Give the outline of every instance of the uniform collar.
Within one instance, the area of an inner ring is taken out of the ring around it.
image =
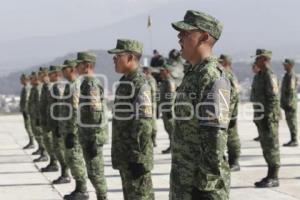
[[[188,71],[198,71],[204,67],[207,63],[214,62],[218,63],[218,61],[217,57],[213,56],[210,56],[202,60],[195,65],[191,67]]]

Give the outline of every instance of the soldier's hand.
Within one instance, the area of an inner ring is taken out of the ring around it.
[[[98,146],[96,142],[97,141],[92,140],[88,142],[88,151],[90,158],[95,158],[93,157],[97,156],[98,150]]]
[[[65,145],[67,149],[72,149],[74,147],[75,143],[75,135],[72,133],[68,133],[65,141]]]
[[[134,179],[136,179],[140,177],[146,173],[146,171],[143,165],[144,164],[136,163],[129,163],[129,169],[131,172]]]

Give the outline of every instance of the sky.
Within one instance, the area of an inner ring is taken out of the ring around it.
[[[16,0],[0,0],[1,4],[0,9],[1,16],[0,21],[2,31],[1,32],[0,43],[4,42],[33,37],[50,36],[60,35],[70,33],[106,26],[111,24],[137,15],[142,13],[146,13],[151,10],[164,5],[165,5],[173,0],[83,0],[28,0],[24,1]]]
[[[171,27],[169,23],[182,19],[187,9],[201,10],[214,16],[224,23],[223,33],[215,48],[217,54],[224,53],[232,55],[235,60],[250,60],[250,56],[254,54],[256,48],[265,48],[273,50],[274,59],[282,59],[286,56],[300,60],[300,41],[298,37],[300,33],[300,27],[299,23],[300,15],[299,9],[300,5],[300,0],[175,0],[41,0],[0,0],[0,23],[1,27],[0,36],[0,76],[25,67],[29,67],[51,61],[57,57],[80,50],[93,49],[107,49],[112,47],[117,37],[129,37],[141,40],[145,45],[145,53],[149,54],[153,48],[158,48],[165,56],[171,48],[178,48],[176,33]],[[150,13],[153,23],[151,37],[146,27],[147,17]],[[150,37],[152,42],[150,46]]]

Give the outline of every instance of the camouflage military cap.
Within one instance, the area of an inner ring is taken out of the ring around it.
[[[188,10],[185,15],[183,21],[173,22],[172,25],[173,28],[178,31],[188,31],[200,29],[201,30],[207,32],[213,37],[217,40],[220,38],[222,32],[223,26],[221,22],[212,16],[205,13],[199,11],[189,10]]]
[[[75,60],[65,60],[62,67],[62,70],[69,67],[73,68],[76,67],[77,63]]]
[[[127,39],[118,39],[117,42],[116,48],[109,50],[108,49],[108,53],[112,54],[116,54],[126,52],[131,52],[135,53],[142,54],[143,50],[143,44],[140,42],[135,40]]]
[[[295,61],[292,59],[287,58],[287,59],[284,60],[283,65],[295,65]]]
[[[22,74],[20,77],[21,80],[24,80],[29,79],[29,76],[25,75],[27,74]]]
[[[77,59],[74,61],[78,64],[84,62],[88,62],[95,63],[96,61],[96,55],[94,53],[90,52],[78,52],[77,55]]]
[[[51,65],[49,68],[49,74],[52,73],[57,72],[61,72],[63,65]]]
[[[45,67],[40,67],[38,73],[38,75],[42,75],[43,74],[48,73],[48,69]]]
[[[30,76],[30,78],[34,78],[38,76],[38,73],[36,72],[32,72]]]
[[[262,56],[265,57],[271,58],[272,56],[272,51],[264,49],[257,49],[256,51],[256,55],[251,57],[257,57],[255,58],[262,57]]]
[[[232,58],[228,55],[224,54],[221,54],[218,60],[221,61],[227,60],[226,61],[232,62]]]

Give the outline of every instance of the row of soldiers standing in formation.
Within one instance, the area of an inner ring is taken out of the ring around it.
[[[71,180],[69,170],[76,182],[75,190],[70,194],[64,196],[64,199],[88,199],[87,184],[87,176],[96,190],[97,199],[103,200],[106,199],[107,188],[104,173],[104,163],[102,153],[102,145],[107,142],[108,136],[108,125],[103,123],[107,120],[105,112],[105,103],[103,99],[103,89],[99,80],[92,76],[96,58],[92,53],[80,52],[77,60],[66,60],[63,65],[53,65],[48,68],[42,68],[37,72],[32,72],[30,77],[23,75],[21,79],[24,86],[21,96],[21,110],[24,117],[26,129],[29,135],[30,141],[23,149],[29,149],[34,147],[34,138],[37,142],[38,150],[32,154],[41,156],[33,161],[36,162],[46,161],[50,158],[49,164],[45,167],[41,169],[41,172],[49,172],[58,171],[59,165],[61,169],[61,176],[51,183],[58,184],[69,183]],[[66,82],[61,82],[62,76],[68,81]],[[81,75],[85,78],[79,79],[77,74]]]
[[[221,55],[219,59],[212,56],[211,50],[221,35],[222,25],[217,19],[203,12],[188,10],[183,21],[172,23],[173,28],[179,32],[178,36],[182,57],[191,64],[186,68],[184,77],[180,85],[176,88],[169,77],[171,69],[167,66],[160,71],[163,80],[159,105],[166,103],[163,114],[163,120],[170,139],[170,149],[172,157],[169,198],[172,200],[229,199],[230,168],[234,171],[239,170],[240,142],[237,132],[238,94],[237,82],[231,70],[231,60],[227,55]],[[32,86],[27,108],[22,109],[25,121],[29,119],[32,131],[41,151],[41,157],[35,161],[45,160],[44,148],[50,156],[50,164],[41,170],[45,172],[57,169],[57,159],[62,169],[62,175],[52,183],[64,183],[70,181],[68,171],[69,167],[76,182],[76,189],[64,199],[87,199],[86,182],[86,172],[94,187],[98,200],[106,199],[107,188],[104,174],[103,147],[108,138],[103,87],[93,75],[96,58],[92,53],[80,52],[76,61],[65,61],[64,66],[51,66],[48,72],[42,68],[37,76],[34,72],[31,77]],[[153,166],[153,147],[155,143],[155,92],[148,78],[139,69],[139,63],[142,53],[142,44],[136,40],[118,39],[116,48],[108,51],[113,57],[116,72],[123,74],[116,91],[113,109],[112,130],[112,167],[120,171],[124,200],[154,200],[154,195],[151,176]],[[259,49],[256,53],[255,65],[261,70],[254,78],[251,99],[254,103],[255,113],[263,117],[253,119],[257,125],[264,156],[268,165],[268,175],[259,182],[255,183],[256,187],[271,187],[278,186],[279,155],[278,132],[279,103],[277,82],[269,67],[271,54],[268,50]],[[64,76],[70,82],[63,89],[56,85],[60,72],[60,67]],[[46,95],[46,107],[42,109],[43,91]],[[290,104],[281,103],[284,109],[290,110]],[[80,81],[76,76],[76,72],[84,77]],[[228,147],[228,161],[224,155]],[[258,105],[262,105],[264,109],[256,109]],[[50,84],[46,79],[48,73],[50,79]],[[43,88],[38,80],[44,83]],[[32,147],[31,143],[26,147]]]

